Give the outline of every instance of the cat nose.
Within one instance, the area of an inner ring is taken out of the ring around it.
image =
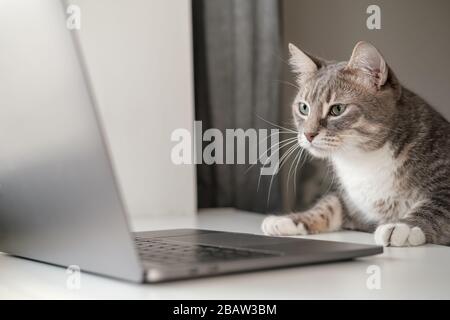
[[[306,138],[309,142],[312,142],[314,138],[318,135],[318,132],[305,132],[304,134]]]

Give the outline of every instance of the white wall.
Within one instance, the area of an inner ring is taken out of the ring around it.
[[[170,151],[174,144],[170,140],[171,132],[178,127],[191,129],[193,122],[193,75],[191,45],[191,12],[190,1],[172,0],[74,0],[69,2],[81,7],[81,29],[78,33],[90,78],[108,136],[114,158],[114,162],[123,193],[131,216],[171,214],[194,214],[196,210],[195,177],[195,166],[174,166],[170,159]]]

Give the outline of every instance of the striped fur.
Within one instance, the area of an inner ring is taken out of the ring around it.
[[[298,142],[314,156],[329,159],[339,180],[338,194],[326,196],[307,212],[286,215],[296,228],[291,227],[288,232],[283,232],[288,220],[281,223],[274,217],[262,224],[267,234],[276,227],[278,234],[291,234],[297,230],[307,233],[325,232],[345,228],[375,232],[375,240],[378,244],[397,246],[420,245],[424,242],[450,245],[450,123],[417,95],[400,85],[392,70],[386,65],[382,56],[373,46],[367,43],[358,43],[349,62],[326,62],[314,57],[309,61],[302,57],[301,63],[308,66],[296,65],[299,90],[293,104],[293,115],[298,131]],[[343,114],[337,117],[329,115],[330,108],[337,103],[347,106]],[[298,106],[300,102],[308,104],[310,110],[307,116],[300,113]],[[318,134],[311,143],[305,137],[304,132],[313,132]],[[291,55],[299,54],[300,50],[290,46]]]

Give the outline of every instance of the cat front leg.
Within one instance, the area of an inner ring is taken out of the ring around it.
[[[343,218],[343,206],[340,198],[335,194],[330,194],[320,199],[314,207],[304,212],[293,213],[280,216],[269,216],[263,220],[262,227],[263,234],[274,236],[302,235],[336,231],[341,229]]]
[[[411,224],[400,222],[398,223],[393,223],[383,224],[377,227],[375,234],[375,240],[376,244],[384,246],[402,247],[407,246],[417,246],[422,245],[426,243],[426,238],[424,233],[419,226],[414,226]]]
[[[400,219],[398,223],[393,223],[380,225],[375,232],[375,242],[380,245],[401,247],[408,246],[418,246],[426,243],[430,243],[446,245],[450,245],[450,218],[448,214],[450,206],[450,198],[442,196],[437,195],[412,209],[404,218]]]

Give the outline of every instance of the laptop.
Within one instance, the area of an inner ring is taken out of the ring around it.
[[[16,256],[65,267],[76,265],[83,271],[135,282],[157,282],[265,269],[344,260],[381,253],[383,249],[377,246],[215,231],[188,229],[164,230],[134,233],[130,231],[120,186],[115,176],[108,145],[98,114],[76,35],[65,27],[65,7],[60,1],[21,1],[13,0],[2,5],[0,16],[0,135],[0,251]]]

